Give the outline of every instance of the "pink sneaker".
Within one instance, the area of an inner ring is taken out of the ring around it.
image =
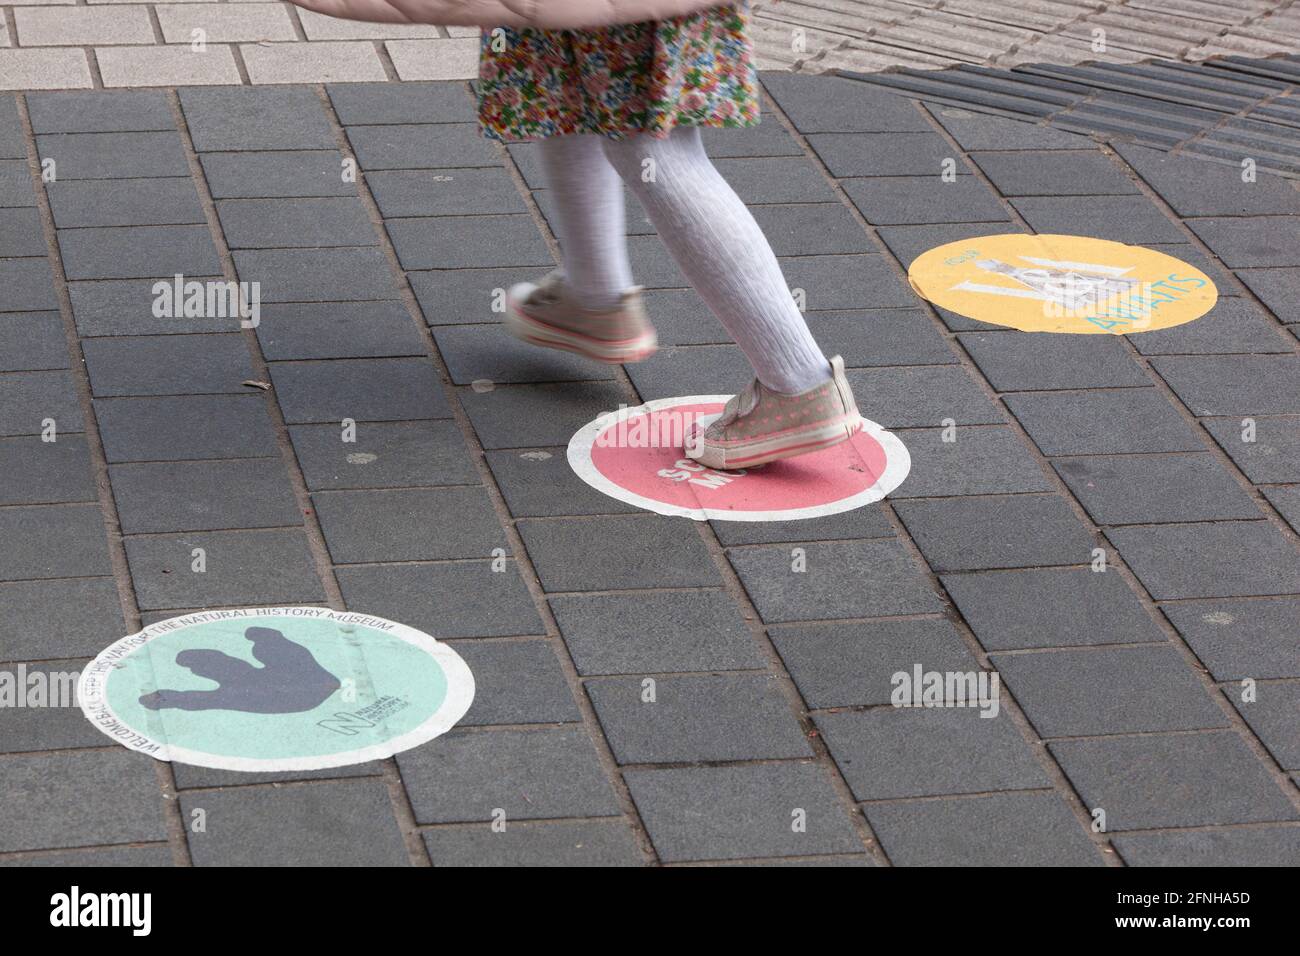
[[[862,428],[862,420],[845,376],[843,360],[838,354],[830,360],[833,374],[830,380],[800,394],[788,395],[774,392],[756,381],[728,402],[719,418],[701,430],[698,425],[686,437],[686,455],[712,469],[746,468],[827,448],[849,439]]]
[[[657,349],[656,334],[645,313],[640,286],[626,290],[615,308],[607,310],[588,310],[573,302],[558,272],[551,272],[538,283],[518,283],[507,292],[506,327],[515,337],[540,346],[567,350],[597,361],[613,364],[637,362],[650,357]]]

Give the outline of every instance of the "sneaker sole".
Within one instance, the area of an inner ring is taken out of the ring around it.
[[[653,330],[636,339],[616,342],[607,342],[547,324],[526,314],[512,302],[507,301],[506,325],[509,332],[517,338],[538,346],[565,350],[602,363],[611,364],[633,363],[645,360],[657,351],[657,340]]]
[[[752,467],[778,460],[800,456],[834,446],[850,439],[862,429],[861,417],[851,424],[839,422],[774,438],[762,438],[729,446],[707,445],[693,451],[687,442],[686,455],[709,468],[728,470]]]

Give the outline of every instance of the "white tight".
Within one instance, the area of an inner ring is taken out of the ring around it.
[[[698,128],[677,127],[663,140],[640,133],[620,140],[590,134],[543,138],[538,145],[544,173],[553,195],[563,250],[565,278],[575,294],[593,308],[610,308],[633,282],[627,256],[622,185],[626,184],[640,201],[681,271],[745,353],[759,380],[774,391],[789,393],[804,391],[829,379],[832,371],[795,304],[776,257],[753,216],[706,156]]]

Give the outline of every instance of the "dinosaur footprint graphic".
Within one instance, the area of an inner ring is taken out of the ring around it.
[[[220,651],[208,649],[183,650],[176,655],[176,663],[188,669],[196,676],[215,681],[219,686],[213,690],[161,690],[139,697],[140,704],[152,710],[171,708],[190,711],[209,710],[228,710],[264,714],[283,714],[310,711],[323,702],[341,686],[338,679],[318,663],[309,650],[285,637],[278,629],[250,626],[243,635],[252,643],[252,654],[263,666],[259,667]]]

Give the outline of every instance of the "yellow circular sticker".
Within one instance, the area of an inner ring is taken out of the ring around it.
[[[1128,334],[1172,327],[1197,319],[1213,308],[1218,296],[1213,280],[1195,267],[1161,252],[1112,241],[1068,235],[999,234],[958,241],[929,250],[912,262],[908,280],[918,294],[940,307],[975,320],[1025,331]]]

